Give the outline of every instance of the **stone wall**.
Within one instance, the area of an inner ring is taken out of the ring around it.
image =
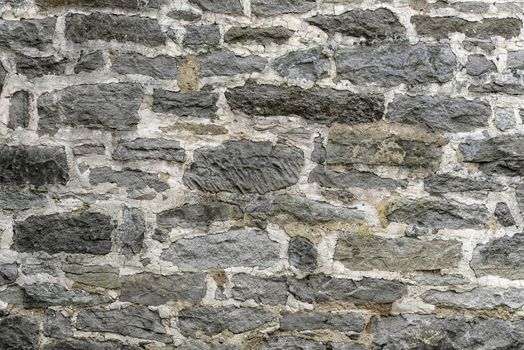
[[[524,181],[524,74],[523,1],[333,0],[5,0],[0,3],[0,136],[0,349],[90,350],[187,349],[395,350],[524,349]]]

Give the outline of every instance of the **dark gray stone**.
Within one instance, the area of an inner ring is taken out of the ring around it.
[[[113,301],[112,297],[95,294],[91,294],[79,289],[68,289],[61,284],[40,282],[24,286],[24,306],[30,308],[43,308],[51,306],[64,305],[90,306],[105,303],[109,303]]]
[[[267,16],[267,17],[284,14],[295,13],[302,13],[307,12],[313,9],[316,4],[316,0],[252,0],[251,5],[251,10],[254,15],[259,16]]]
[[[2,91],[6,76],[7,76],[7,71],[4,67],[3,64],[0,63],[0,94]]]
[[[495,44],[493,43],[493,39],[483,39],[467,38],[462,42],[465,49],[469,51],[474,51],[478,48],[479,48],[485,51],[490,52],[494,50],[495,48]]]
[[[58,7],[77,6],[95,8],[115,8],[133,10],[137,10],[147,8],[158,8],[162,1],[148,0],[143,1],[141,0],[35,0],[36,4],[47,9]]]
[[[142,306],[129,306],[121,309],[114,309],[108,310],[96,308],[92,308],[83,310],[78,314],[76,322],[76,328],[81,331],[102,332],[109,332],[132,337],[152,340],[165,343],[172,343],[171,337],[167,335],[164,327],[157,313],[150,310],[146,307]]]
[[[240,0],[189,0],[189,2],[196,5],[200,8],[205,11],[220,13],[234,15],[243,15],[243,8],[242,4]]]
[[[72,337],[73,333],[71,325],[69,320],[67,317],[63,316],[61,312],[56,310],[50,309],[46,309],[44,313],[44,334],[48,337],[63,339],[64,338]]]
[[[112,170],[110,167],[101,167],[97,168],[91,169],[89,177],[90,184],[95,185],[102,183],[113,183],[121,187],[127,187],[128,191],[142,190],[148,187],[158,192],[166,191],[170,186],[165,182],[159,179],[156,175],[133,169],[125,169],[121,171]]]
[[[153,47],[164,45],[166,40],[166,35],[162,30],[157,20],[144,17],[135,16],[115,15],[99,12],[95,12],[88,15],[78,14],[68,14],[65,19],[65,38],[76,43],[84,43],[88,41],[95,40],[125,42],[129,42],[143,45]]]
[[[244,86],[230,89],[225,94],[228,103],[232,110],[242,112],[250,116],[254,115],[265,116],[279,116],[284,115],[299,116],[309,121],[327,125],[337,122],[351,124],[375,121],[383,117],[384,105],[384,97],[379,94],[360,94],[335,89],[314,87],[306,90],[298,87],[286,86],[278,86],[266,84],[258,84],[249,80]]]
[[[234,345],[219,344],[213,343],[209,344],[199,340],[188,340],[176,348],[178,350],[241,350],[240,346]]]
[[[40,57],[35,57],[27,56],[20,54],[16,56],[16,67],[18,74],[24,75],[29,79],[41,77],[47,75],[63,75],[65,71],[66,60],[62,58],[58,58],[54,56]]]
[[[143,241],[145,236],[146,230],[145,216],[143,210],[136,208],[131,208],[124,206],[122,214],[122,223],[117,230],[115,238],[117,249],[121,254],[128,255],[139,254],[143,247]]]
[[[99,69],[104,67],[105,63],[102,51],[97,50],[92,52],[84,51],[79,58],[74,68],[74,73],[78,74],[82,72],[91,72]]]
[[[144,305],[160,305],[171,301],[180,302],[189,302],[192,304],[197,304],[202,300],[206,292],[205,274],[199,273],[188,273],[172,275],[157,275],[149,273],[134,274],[136,275],[125,276],[122,280],[122,292],[120,296],[120,300]]]
[[[219,46],[221,36],[219,26],[217,25],[193,25],[186,27],[186,32],[184,37],[183,44],[187,47],[194,49],[213,48]]]
[[[178,141],[161,138],[137,138],[137,139],[126,141],[127,140],[120,141],[117,145],[113,154],[113,159],[120,160],[131,160],[158,159],[172,161],[183,162],[185,158],[185,152]]]
[[[282,44],[288,41],[295,32],[282,26],[278,26],[276,27],[260,27],[256,28],[246,27],[231,27],[224,35],[224,42],[233,44],[238,43],[246,44],[255,43],[267,46],[273,43],[278,44]]]
[[[300,172],[304,164],[304,156],[302,151],[296,147],[279,144],[274,145],[270,142],[256,142],[248,140],[240,140],[238,141],[228,141],[217,147],[207,147],[196,149],[193,157],[194,161],[184,174],[183,179],[184,184],[190,188],[208,192],[219,192],[223,191],[237,193],[265,193],[285,188],[294,185],[298,180]]]
[[[173,57],[165,55],[160,55],[153,57],[149,57],[136,53],[122,53],[117,56],[112,66],[112,70],[121,74],[134,74],[151,76],[151,77],[159,79],[174,79],[177,75],[177,70],[176,59]]]
[[[317,47],[318,48],[307,49],[289,52],[285,55],[275,59],[273,65],[278,74],[293,81],[309,80],[314,81],[321,78],[327,77],[329,72],[330,64],[328,57],[323,52],[323,48]]]
[[[38,323],[28,318],[16,315],[13,315],[0,319],[0,327],[1,331],[0,342],[0,348],[4,350],[36,350],[40,342],[39,329]]]
[[[433,83],[443,83],[452,79],[457,65],[456,57],[448,44],[427,44],[420,42],[414,45],[400,42],[395,44],[364,46],[337,50],[335,57],[337,72],[339,77],[357,85],[366,85],[375,84],[390,87],[402,84],[411,85]]]
[[[462,33],[467,37],[486,39],[491,37],[498,36],[508,39],[518,36],[522,27],[522,23],[520,19],[516,18],[485,18],[480,21],[469,21],[456,17],[433,17],[421,15],[416,15],[411,17],[411,21],[419,35],[427,36],[431,36],[437,39],[447,38],[449,34],[457,32]]]
[[[208,335],[212,335],[220,333],[227,330],[235,334],[242,333],[259,327],[273,319],[273,315],[268,311],[258,308],[237,307],[232,305],[226,306],[211,307],[203,306],[181,310],[178,315],[178,325],[182,334],[186,336],[189,336],[197,332],[201,332]]]
[[[120,287],[119,274],[119,268],[108,265],[85,265],[75,264],[63,264],[62,269],[65,273],[66,277],[78,283],[85,285],[110,289],[115,289]]]
[[[474,76],[479,76],[485,73],[492,72],[496,72],[497,70],[496,66],[492,61],[487,59],[484,55],[470,55],[465,66],[467,74]]]
[[[319,303],[331,301],[342,301],[349,302],[360,305],[368,303],[385,304],[389,304],[406,295],[408,291],[406,286],[399,281],[379,279],[365,277],[360,280],[355,280],[333,277],[322,274],[310,275],[302,279],[293,279],[289,280],[289,291],[300,301],[311,303]]]
[[[4,264],[0,265],[0,285],[3,285],[12,283],[17,279],[18,275],[18,265],[13,263],[14,264]]]
[[[231,288],[233,298],[241,301],[252,300],[260,304],[273,305],[282,305],[286,304],[288,295],[286,279],[283,277],[272,277],[266,278],[254,276],[243,273],[239,273],[234,275],[231,280],[232,287]]]
[[[300,237],[292,237],[289,243],[288,252],[288,260],[290,265],[302,271],[311,272],[315,270],[317,266],[317,258],[318,254],[315,245],[311,241],[306,238]]]
[[[45,93],[38,98],[39,130],[43,132],[55,132],[61,127],[69,126],[74,127],[82,127],[96,129],[129,130],[136,128],[139,121],[138,111],[143,97],[143,92],[140,84],[130,83],[111,83],[107,84],[91,84],[71,86],[51,93]]]
[[[269,239],[267,233],[262,231],[236,230],[227,232],[192,238],[185,238],[177,240],[167,249],[161,255],[162,259],[167,260],[182,269],[204,270],[211,269],[220,269],[238,266],[257,267],[262,269],[270,267],[278,261],[279,253],[279,244]]]
[[[318,183],[321,187],[346,189],[344,188],[353,187],[367,189],[373,189],[384,188],[392,191],[398,187],[407,185],[404,181],[398,181],[393,179],[383,178],[370,172],[361,171],[353,169],[349,169],[345,171],[336,171],[324,166],[316,166],[310,174],[308,181],[311,183]]]
[[[491,108],[489,103],[478,99],[472,100],[467,100],[464,98],[453,98],[442,96],[417,96],[397,95],[393,101],[388,106],[388,111],[386,117],[390,121],[395,122],[419,125],[433,132],[437,131],[452,132],[463,132],[472,131],[478,128],[487,126],[491,113]]]
[[[314,138],[314,146],[313,150],[311,154],[311,160],[316,163],[320,164],[324,164],[326,160],[326,152],[324,144],[324,137],[320,135]]]
[[[457,268],[461,258],[462,242],[454,240],[441,240],[435,239],[428,241],[405,237],[401,238],[387,238],[371,235],[363,235],[344,233],[339,236],[335,251],[334,260],[341,262],[347,269],[364,271],[369,270],[406,271],[429,270],[438,270],[452,268]]]
[[[470,291],[460,292],[450,291],[430,290],[424,293],[421,297],[425,302],[433,305],[472,309],[476,309],[489,310],[501,307],[508,308],[521,308],[524,304],[524,289],[492,287],[478,287]]]
[[[272,336],[263,342],[259,350],[286,350],[290,349],[307,350],[328,350],[328,343],[326,343],[309,339],[292,336]]]
[[[452,200],[436,197],[425,197],[427,198],[408,200],[401,200],[391,204],[387,207],[385,215],[390,222],[400,222],[417,226],[438,229],[465,229],[469,228],[476,229],[481,229],[486,227],[490,216],[486,207],[482,204],[465,204]]]
[[[12,146],[2,145],[0,148],[0,184],[5,185],[29,185],[40,186],[48,184],[57,184],[64,185],[69,181],[68,166],[65,152],[63,147],[39,146]]]
[[[159,89],[155,89],[153,95],[154,100],[152,107],[153,111],[157,113],[165,113],[174,114],[180,116],[190,116],[208,118],[214,117],[218,108],[216,105],[218,98],[218,94],[208,90],[188,92],[175,92]]]
[[[162,228],[185,227],[206,227],[217,221],[239,220],[243,218],[243,214],[241,210],[237,205],[224,202],[214,201],[209,202],[193,204],[186,204],[180,207],[167,210],[157,214],[157,225]]]
[[[13,238],[13,249],[22,252],[30,252],[43,251],[53,254],[61,252],[72,253],[80,253],[101,255],[109,253],[111,249],[111,233],[115,227],[109,216],[99,213],[83,213],[76,215],[65,213],[54,214],[38,216],[31,216],[23,221],[15,222]]]
[[[496,206],[494,213],[495,216],[503,227],[508,227],[516,225],[516,223],[507,204],[503,202],[498,202]]]
[[[167,16],[176,20],[194,21],[198,20],[202,17],[201,14],[194,12],[190,10],[176,10],[176,9],[167,13]]]
[[[504,185],[492,178],[484,176],[464,177],[460,177],[447,174],[439,175],[435,174],[424,180],[424,189],[431,193],[463,192],[472,191],[501,191],[506,188]]]
[[[31,105],[32,95],[27,91],[21,90],[14,93],[10,98],[8,127],[14,129],[18,127],[25,128],[29,126],[30,115],[31,111]]]
[[[91,155],[104,155],[105,153],[105,149],[104,145],[90,144],[83,144],[81,145],[75,146],[73,150],[73,154],[76,156]]]
[[[451,286],[469,284],[469,279],[460,274],[443,274],[439,272],[429,271],[431,272],[424,272],[418,273],[411,278],[419,285],[442,286]]]
[[[376,318],[373,323],[372,330],[374,334],[373,349],[388,350],[437,349],[441,350],[468,349],[498,350],[507,349],[518,349],[524,346],[524,321],[510,321],[494,318],[488,319],[474,318],[467,320],[456,318],[441,318],[431,315],[406,314],[406,315]]]
[[[47,203],[45,193],[40,193],[27,190],[17,189],[10,189],[6,190],[0,189],[0,209],[7,210],[24,210],[34,208],[40,208],[44,207]]]
[[[496,76],[492,77],[489,81],[477,84],[471,84],[468,91],[476,93],[481,93],[498,94],[498,93],[510,95],[524,95],[524,84],[522,81],[524,77],[513,74],[509,76],[505,75],[501,76]]]
[[[338,313],[300,311],[293,313],[285,312],[280,321],[280,329],[287,331],[301,331],[321,329],[325,329],[336,330],[346,332],[359,332],[363,331],[366,324],[366,319],[362,314],[356,313],[346,313],[342,314]]]
[[[357,37],[362,37],[368,40],[381,40],[388,39],[397,40],[405,37],[406,29],[400,23],[396,15],[392,13],[389,9],[383,8],[379,8],[375,10],[369,10],[355,9],[339,15],[317,15],[307,20],[307,22],[331,34],[337,33],[341,33],[348,36]]]
[[[478,277],[493,275],[511,279],[524,279],[524,233],[517,233],[512,236],[503,236],[499,238],[494,238],[485,244],[478,245],[474,250],[472,259],[470,265]]]
[[[144,348],[140,346],[128,345],[112,341],[99,341],[87,339],[73,339],[69,340],[64,340],[52,343],[50,343],[44,347],[44,350],[107,350],[141,350]]]
[[[518,51],[509,51],[507,54],[507,67],[511,69],[515,69],[520,70],[524,69],[524,50],[520,50]]]
[[[234,52],[227,50],[221,50],[201,55],[197,57],[197,62],[200,69],[200,73],[202,77],[225,76],[231,76],[241,74],[251,74],[263,71],[267,64],[267,59],[259,56],[250,56],[244,57],[235,55]]]
[[[40,50],[44,50],[52,44],[56,23],[56,17],[49,17],[42,19],[25,19],[8,21],[10,20],[0,20],[0,47],[5,48],[21,49],[22,48],[34,48]]]

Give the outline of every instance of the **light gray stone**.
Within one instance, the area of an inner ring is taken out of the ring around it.
[[[241,301],[252,300],[260,304],[275,305],[282,305],[286,304],[288,295],[287,290],[287,285],[285,277],[274,277],[266,278],[254,276],[244,273],[234,274],[231,280],[232,287],[231,288],[233,298]]]
[[[477,288],[464,292],[429,290],[422,295],[422,299],[426,302],[430,304],[442,306],[454,307],[472,309],[494,309],[500,307],[516,309],[524,306],[524,289],[508,288],[508,289],[496,287],[477,287]]]
[[[465,192],[470,191],[491,191],[496,192],[504,190],[506,187],[495,179],[485,176],[460,177],[448,174],[435,174],[424,180],[424,189],[431,193]]]
[[[384,188],[392,191],[398,187],[405,187],[406,182],[387,178],[383,178],[370,172],[361,171],[353,169],[349,169],[345,171],[339,171],[333,170],[329,167],[319,165],[313,169],[308,178],[308,182],[313,183],[318,183],[321,187],[343,189],[351,187],[366,189],[375,189]]]
[[[302,13],[307,12],[311,10],[315,7],[316,1],[314,0],[252,0],[251,5],[251,10],[254,15],[259,16],[264,16],[268,17],[273,16],[284,14],[295,13]]]
[[[139,253],[143,247],[143,242],[146,232],[145,216],[143,210],[136,208],[131,208],[124,206],[122,214],[122,223],[117,230],[115,238],[117,249],[120,253],[128,256]]]
[[[485,73],[492,72],[496,72],[497,70],[496,66],[492,61],[487,59],[484,55],[470,55],[465,66],[467,74],[474,76],[479,76]]]
[[[336,330],[346,332],[359,332],[363,331],[366,324],[366,319],[362,314],[356,313],[334,313],[307,311],[301,311],[293,313],[285,312],[280,321],[280,329],[287,331],[303,331],[321,329],[325,329]]]
[[[17,279],[18,275],[18,265],[13,263],[14,264],[1,264],[0,267],[0,285],[3,285],[12,283]]]
[[[24,286],[24,306],[30,308],[43,308],[51,306],[64,305],[68,305],[89,306],[106,303],[109,303],[113,301],[112,297],[88,293],[79,289],[68,289],[60,284],[54,283],[48,283],[42,282],[30,284]]]
[[[20,190],[16,189],[2,190],[0,188],[0,209],[7,210],[15,210],[13,211],[24,210],[34,208],[39,208],[44,207],[47,203],[45,193],[41,193],[28,190]]]
[[[62,269],[65,273],[66,277],[78,283],[91,286],[112,289],[120,288],[119,273],[119,268],[108,265],[84,265],[71,263],[62,265]]]
[[[516,126],[516,118],[513,109],[507,108],[497,108],[495,111],[495,125],[499,130],[506,131],[512,129]]]

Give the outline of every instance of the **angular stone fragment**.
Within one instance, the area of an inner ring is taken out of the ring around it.
[[[194,49],[211,48],[219,46],[221,36],[219,26],[217,25],[192,25],[187,27],[186,28],[186,33],[184,37],[183,44],[188,47]]]
[[[130,208],[126,206],[123,209],[122,218],[122,222],[117,231],[115,238],[117,249],[121,254],[127,255],[138,254],[143,247],[143,241],[145,236],[146,230],[145,216],[143,210],[136,208]]]
[[[191,10],[179,10],[175,9],[167,13],[167,16],[176,20],[195,21],[201,18],[203,16],[202,15]]]
[[[199,273],[188,273],[172,275],[157,275],[149,273],[142,273],[134,275],[126,276],[122,280],[122,293],[119,300],[145,305],[161,305],[171,301],[178,302],[188,302],[192,304],[196,304],[200,302],[205,295],[206,289],[205,274]]]
[[[438,240],[424,241],[412,238],[384,238],[376,236],[351,234],[343,234],[339,237],[335,251],[334,260],[341,262],[347,269],[364,271],[369,270],[406,271],[429,270],[438,270],[457,267],[461,257],[462,242],[454,240]]]
[[[323,274],[317,274],[315,275],[309,275],[302,279],[291,279],[289,282],[289,291],[300,301],[311,303],[319,303],[331,301],[341,301],[350,302],[356,304],[365,304],[370,302],[380,304],[389,304],[407,294],[407,287],[402,283],[397,281],[371,278],[365,277],[360,280],[355,280],[331,277]]]
[[[467,140],[459,145],[459,149],[461,153],[464,162],[473,162],[480,163],[480,169],[487,174],[502,174],[510,176],[519,176],[524,174],[524,137],[519,135],[509,137],[505,136],[492,137],[488,139],[472,140]]]
[[[112,289],[120,288],[119,273],[119,269],[110,265],[91,265],[69,264],[64,264],[61,269],[65,272],[66,277],[78,283],[98,287]]]
[[[85,309],[78,314],[76,324],[76,328],[83,331],[116,333],[122,335],[137,338],[147,339],[165,343],[171,343],[172,339],[166,333],[164,326],[163,326],[157,313],[150,310],[146,307],[142,306],[129,306],[121,309],[114,309],[108,310],[96,308]]]
[[[79,289],[72,289],[70,290],[60,284],[52,283],[36,283],[24,286],[24,306],[30,308],[42,308],[50,306],[63,305],[69,305],[90,306],[105,303],[109,303],[113,301],[112,297],[92,294]]]
[[[244,86],[230,89],[225,94],[228,103],[232,110],[239,111],[248,115],[271,116],[289,115],[301,117],[312,122],[329,125],[335,122],[351,124],[375,121],[383,117],[384,105],[384,97],[379,94],[360,94],[335,89],[314,87],[306,90],[298,87],[286,86],[279,86],[264,84],[258,84],[249,80]]]
[[[231,76],[241,74],[248,74],[257,73],[263,71],[267,64],[267,59],[259,56],[250,56],[244,57],[235,55],[234,52],[227,50],[221,50],[198,56],[197,60],[200,70],[201,77],[226,76]]]
[[[412,127],[408,128],[400,125],[392,124],[373,123],[354,126],[333,125],[330,130],[328,142],[326,146],[326,164],[331,165],[351,165],[355,164],[401,166],[416,170],[424,170],[437,169],[441,159],[442,152],[441,147],[445,142],[440,138]]]
[[[0,47],[17,49],[26,48],[34,48],[39,50],[43,50],[52,44],[56,22],[56,17],[49,17],[42,19],[22,19],[18,21],[0,20]]]
[[[47,215],[35,216],[31,216],[23,221],[17,221],[14,226],[13,243],[12,249],[21,252],[29,252],[44,251],[51,254],[55,254],[60,252],[93,254],[100,255],[109,253],[111,249],[111,234],[115,226],[111,221],[111,217],[100,213],[86,213],[88,212],[77,215],[66,213],[59,213]]]
[[[524,69],[524,50],[520,50],[518,51],[509,51],[507,54],[507,67],[511,69]]]
[[[251,299],[260,304],[277,305],[282,305],[286,304],[288,295],[286,279],[282,277],[275,277],[265,278],[249,275],[244,273],[234,274],[231,281],[232,285],[231,291],[234,299],[245,301]]]
[[[221,13],[225,14],[236,15],[243,15],[243,8],[242,4],[240,0],[189,0],[189,2],[196,5],[203,10],[211,12]]]
[[[463,132],[472,131],[477,128],[488,126],[488,121],[491,115],[491,108],[489,103],[478,99],[472,100],[467,100],[463,98],[453,98],[442,96],[419,96],[397,95],[391,104],[389,104],[386,118],[393,122],[412,124],[416,124],[433,132],[437,131],[452,132]]]
[[[184,174],[183,179],[184,184],[190,188],[208,192],[219,192],[223,191],[237,193],[265,193],[285,188],[295,184],[298,180],[300,172],[304,164],[304,156],[302,151],[296,147],[279,144],[273,145],[270,141],[256,142],[248,140],[228,141],[217,147],[206,147],[195,150],[193,157],[194,161]]]
[[[259,16],[272,16],[291,13],[303,13],[309,11],[315,7],[316,1],[314,0],[252,0],[251,5],[251,10],[254,15]]]
[[[486,207],[482,204],[465,204],[452,200],[435,197],[429,197],[416,200],[402,200],[388,205],[385,215],[390,222],[399,222],[424,227],[439,229],[464,229],[468,228],[477,229],[481,229],[487,226],[489,217],[489,213]]]
[[[488,81],[477,84],[473,84],[469,86],[469,91],[476,93],[487,93],[494,94],[501,93],[509,95],[524,95],[524,77],[513,73],[510,74],[498,75],[494,76]]]
[[[424,293],[421,297],[426,303],[442,306],[454,307],[472,309],[492,309],[500,307],[511,308],[521,308],[524,304],[524,289],[491,287],[478,287],[470,291],[462,292],[431,290]]]
[[[234,230],[228,232],[192,238],[185,238],[177,240],[167,249],[161,255],[162,259],[167,260],[182,269],[206,270],[209,269],[221,269],[238,266],[255,267],[262,269],[267,268],[275,264],[278,260],[279,252],[280,248],[278,243],[270,240],[266,232],[260,231],[238,230]]]
[[[293,313],[285,312],[280,321],[280,329],[287,331],[303,331],[319,329],[327,329],[348,332],[361,332],[367,323],[363,315],[358,313],[347,313],[343,314],[337,313],[300,311]]]
[[[375,84],[390,87],[402,84],[411,85],[433,83],[443,83],[452,79],[457,65],[456,57],[448,44],[427,44],[420,42],[414,45],[401,42],[400,43],[371,46],[360,46],[352,48],[341,49],[336,52],[335,59],[338,76],[342,79],[349,80],[352,84],[363,85]]]
[[[505,189],[504,185],[492,178],[484,176],[466,177],[460,177],[447,174],[439,175],[435,174],[424,180],[424,189],[431,193],[465,192],[470,191],[501,191]]]
[[[14,146],[0,145],[0,184],[5,185],[29,185],[40,186],[48,184],[59,184],[64,185],[69,181],[68,166],[65,152],[63,147],[39,146]]]
[[[160,55],[153,57],[149,57],[136,53],[123,53],[118,55],[112,65],[112,70],[121,74],[135,74],[151,76],[151,77],[159,79],[174,79],[177,75],[177,67],[175,58],[167,55]]]
[[[520,19],[516,18],[485,18],[480,21],[469,21],[456,17],[435,17],[420,15],[411,16],[411,21],[419,35],[427,36],[431,36],[437,39],[447,38],[449,34],[457,32],[465,34],[466,37],[470,37],[484,39],[489,39],[490,37],[499,36],[508,39],[519,35],[522,27],[522,23]]]
[[[208,118],[214,117],[218,108],[216,105],[218,98],[218,94],[211,91],[177,92],[159,89],[155,89],[153,95],[154,100],[152,108],[155,113],[167,113],[182,116],[190,116]]]
[[[14,129],[18,127],[25,128],[29,126],[30,115],[31,111],[31,103],[32,95],[27,91],[21,90],[14,93],[10,98],[9,115],[8,127]]]
[[[113,159],[120,160],[133,160],[154,159],[158,159],[181,162],[185,160],[185,152],[178,141],[161,138],[138,138],[133,140],[119,142],[113,153]]]
[[[88,41],[95,40],[127,42],[153,47],[164,45],[166,40],[166,33],[163,32],[157,20],[144,17],[135,16],[115,15],[99,12],[95,12],[88,15],[72,13],[67,15],[65,19],[65,38],[76,43],[84,43]]]
[[[97,50],[92,52],[82,52],[82,53],[77,63],[74,68],[74,72],[77,74],[83,72],[91,72],[103,67],[105,64],[104,57],[102,51]]]
[[[63,316],[61,312],[56,310],[50,309],[46,309],[44,313],[44,333],[47,337],[58,338],[65,338],[72,337],[73,333],[69,319],[67,317]]]
[[[143,92],[140,84],[130,83],[111,83],[107,84],[91,84],[71,86],[64,89],[42,95],[38,98],[39,128],[42,132],[56,132],[59,128],[68,126],[75,127],[82,127],[95,129],[128,130],[135,128],[139,121],[138,111],[143,97]]]
[[[500,130],[502,131],[506,131],[512,129],[516,126],[516,120],[515,115],[513,109],[509,108],[497,108],[495,111],[495,118],[494,122],[496,127]]]
[[[17,279],[18,275],[18,265],[14,264],[4,264],[0,265],[0,286],[2,285],[9,284],[13,282]]]
[[[242,333],[257,328],[273,319],[273,315],[268,311],[257,308],[237,307],[232,305],[226,306],[210,307],[204,306],[181,310],[178,316],[178,325],[182,334],[186,336],[190,336],[198,331],[208,335],[212,335],[220,333],[227,330],[235,334]]]
[[[383,8],[379,8],[375,10],[369,10],[355,9],[339,15],[317,15],[307,20],[307,22],[321,29],[330,34],[341,33],[348,36],[357,37],[362,37],[368,40],[379,40],[390,39],[397,40],[405,36],[406,30],[400,23],[396,15],[392,13],[389,9]]]
[[[339,171],[331,170],[331,168],[320,165],[313,169],[308,178],[308,182],[313,183],[318,183],[321,187],[346,189],[344,188],[353,187],[367,189],[373,189],[384,188],[389,190],[393,190],[400,186],[405,186],[405,182],[387,178],[383,178],[370,172],[361,171],[353,169],[349,169],[345,171]]]
[[[484,55],[470,55],[465,66],[467,74],[474,76],[479,76],[485,73],[490,72],[494,72],[498,70],[495,65],[492,61],[487,59]]]
[[[40,193],[27,190],[15,189],[11,189],[9,190],[0,190],[0,209],[7,210],[24,210],[34,208],[40,208],[44,207],[47,203],[45,193]]]
[[[302,271],[312,272],[316,269],[317,265],[317,258],[318,254],[315,245],[311,241],[306,238],[302,237],[292,237],[289,243],[288,252],[288,260],[290,265]]]
[[[105,149],[104,145],[90,144],[80,144],[82,145],[75,146],[73,150],[73,154],[76,156],[91,155],[104,155],[105,153]]]
[[[273,65],[278,74],[292,81],[308,80],[313,81],[327,76],[329,72],[330,64],[328,57],[323,52],[321,47],[316,48],[300,50],[290,52],[285,55],[275,59]]]
[[[39,329],[38,323],[28,318],[16,315],[13,315],[0,319],[0,328],[1,332],[0,341],[0,348],[7,350],[26,349],[30,350],[37,349],[40,342]]]
[[[27,56],[20,54],[16,58],[16,67],[18,74],[24,75],[29,79],[41,77],[47,75],[63,75],[65,71],[66,60],[58,58],[54,56],[40,57],[35,57]]]
[[[119,186],[128,188],[128,191],[133,190],[142,190],[149,187],[158,192],[161,192],[169,188],[169,185],[165,182],[161,180],[155,175],[143,172],[139,170],[131,169],[125,169],[121,171],[112,170],[110,167],[101,167],[92,169],[91,169],[89,177],[90,184],[97,185],[103,183],[113,183]]]
[[[507,227],[515,225],[516,223],[507,204],[503,202],[498,202],[496,206],[494,213],[495,217],[496,217],[503,227]]]
[[[372,327],[374,349],[389,350],[410,350],[415,348],[426,349],[476,349],[519,349],[524,343],[524,321],[510,321],[494,318],[485,319],[481,318],[475,318],[468,320],[457,318],[441,318],[431,315],[406,314],[405,315],[376,318]]]
[[[278,26],[276,27],[260,27],[256,28],[246,27],[231,27],[224,35],[224,42],[233,44],[238,43],[246,44],[255,43],[266,46],[272,44],[270,43],[281,44],[286,43],[295,32],[282,26]]]
[[[512,236],[503,236],[499,238],[494,238],[485,244],[478,245],[474,250],[472,259],[470,265],[478,277],[493,275],[509,279],[524,279],[524,233],[517,233]]]
[[[240,220],[243,216],[241,209],[237,205],[224,202],[214,201],[209,202],[194,204],[188,204],[172,209],[167,210],[157,214],[157,225],[162,228],[185,227],[197,227],[208,226],[217,221]]]

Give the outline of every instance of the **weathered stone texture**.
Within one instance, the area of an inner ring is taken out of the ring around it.
[[[273,65],[278,74],[292,81],[310,80],[312,81],[326,77],[329,73],[330,64],[327,56],[322,52],[322,48],[314,48],[312,49],[301,50],[289,52],[285,55],[278,58],[274,61]]]
[[[138,138],[138,139],[127,141],[123,141],[118,143],[112,155],[114,159],[119,160],[159,159],[171,161],[176,161],[180,162],[184,160],[185,156],[185,151],[181,146],[179,141],[171,140],[160,138]]]
[[[211,48],[219,46],[221,36],[219,27],[215,25],[192,25],[187,27],[186,28],[186,32],[184,38],[183,45],[192,48],[196,49],[203,48]]]
[[[277,305],[286,303],[288,295],[287,288],[287,283],[285,277],[263,278],[245,274],[235,274],[232,279],[232,294],[235,299],[243,301],[249,300],[253,300],[258,303],[262,304]]]
[[[90,306],[105,303],[109,303],[114,300],[111,297],[89,293],[79,289],[68,289],[60,284],[54,283],[36,283],[24,286],[24,306],[30,308],[38,308],[61,305],[67,305]]]
[[[436,305],[473,309],[493,309],[498,307],[515,308],[521,308],[524,304],[524,290],[512,288],[508,289],[493,287],[479,287],[469,291],[460,293],[451,291],[430,290],[422,295],[422,298],[425,302]]]
[[[71,324],[68,318],[64,316],[61,312],[51,309],[47,309],[44,314],[44,334],[49,337],[56,338],[67,338],[73,335]]]
[[[8,350],[23,349],[37,349],[40,342],[39,331],[39,327],[36,321],[20,316],[13,315],[0,319],[0,328],[2,331],[2,335],[0,338],[0,348]]]
[[[165,55],[161,55],[153,57],[149,57],[134,53],[124,53],[117,56],[111,68],[116,72],[122,74],[136,74],[145,75],[160,79],[174,79],[177,74],[177,67],[175,58]]]
[[[65,72],[65,67],[66,61],[58,57],[53,56],[43,57],[34,57],[22,55],[18,55],[16,58],[16,65],[17,73],[25,76],[30,79],[34,78],[38,78],[47,75],[63,75]]]
[[[180,116],[209,117],[214,117],[217,110],[216,104],[218,99],[218,94],[209,91],[185,92],[173,92],[165,90],[155,89],[153,96],[154,100],[152,108],[154,112],[174,114]]]
[[[8,127],[15,129],[18,127],[27,128],[29,124],[31,113],[31,109],[30,102],[31,104],[32,95],[27,91],[21,90],[16,92],[11,96],[10,101],[9,116]]]
[[[169,188],[166,182],[163,181],[156,176],[152,174],[132,169],[125,169],[121,171],[112,170],[110,167],[101,167],[99,168],[95,168],[90,170],[89,180],[92,185],[97,185],[103,183],[112,183],[122,187],[127,187],[128,191],[133,190],[142,190],[148,187],[153,189],[156,191],[161,192]]]
[[[243,13],[243,8],[242,4],[240,0],[190,0],[190,3],[195,4],[203,10],[213,12],[234,15],[239,15]]]
[[[37,19],[22,19],[19,21],[0,20],[0,46],[4,48],[11,48],[15,49],[24,48],[34,48],[42,50],[51,45],[55,31],[56,21],[56,17],[47,17],[49,18]]]
[[[119,274],[119,269],[108,265],[90,265],[70,264],[66,264],[61,268],[65,273],[66,277],[76,282],[81,284],[110,289],[115,289],[120,287]]]
[[[228,43],[245,43],[247,44],[256,43],[264,45],[268,45],[271,43],[282,44],[288,41],[294,32],[292,30],[279,26],[275,27],[259,27],[255,28],[247,27],[233,27],[224,33],[224,41]]]
[[[18,266],[15,264],[3,264],[1,265],[0,266],[0,285],[3,285],[11,283],[15,281],[18,276]]]
[[[83,52],[79,58],[74,68],[74,72],[78,74],[82,72],[90,72],[94,71],[103,67],[105,63],[104,58],[102,51],[97,50],[92,52]]]
[[[250,56],[244,57],[235,55],[234,52],[226,50],[221,50],[219,51],[215,51],[208,54],[201,55],[197,57],[197,62],[200,69],[200,73],[203,77],[222,76],[232,76],[240,74],[245,74],[258,73],[263,71],[267,64],[267,59],[259,56]]]
[[[289,243],[288,254],[289,264],[294,267],[300,270],[310,272],[315,270],[317,266],[317,257],[318,255],[317,250],[314,244],[306,238],[302,237],[292,237]]]
[[[315,0],[252,0],[251,5],[252,9],[252,13],[258,16],[272,16],[284,14],[295,13],[301,13],[306,12],[314,8],[315,4]]]
[[[295,313],[284,313],[280,321],[280,329],[288,331],[301,331],[319,329],[326,329],[337,330],[347,332],[361,332],[367,323],[363,315],[356,313],[349,313],[345,314],[337,313],[313,312],[297,312]]]
[[[181,227],[198,227],[207,226],[218,221],[237,220],[243,217],[242,213],[239,207],[236,205],[228,203],[211,201],[209,202],[198,204],[188,204],[172,209],[167,210],[162,212],[157,215],[157,225],[164,228]]]
[[[394,179],[383,178],[370,172],[359,171],[354,169],[350,169],[346,171],[336,171],[324,166],[318,166],[310,173],[309,182],[313,183],[317,183],[322,187],[343,189],[349,187],[354,187],[368,189],[376,189],[383,188],[391,190],[403,185],[404,181],[398,181]]]

